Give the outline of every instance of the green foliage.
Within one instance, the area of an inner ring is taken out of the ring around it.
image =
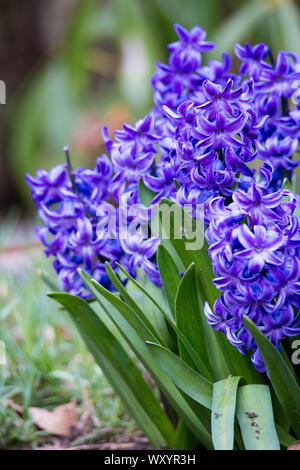
[[[81,334],[90,351],[116,391],[120,396],[128,409],[142,430],[147,433],[148,437],[155,447],[163,446],[172,441],[172,426],[157,400],[152,391],[135,364],[118,341],[107,327],[104,321],[100,319],[89,305],[83,300],[78,297],[62,293],[48,295],[64,306],[68,311]]]
[[[248,330],[252,335],[259,349],[267,368],[273,388],[281,404],[287,415],[294,430],[298,437],[300,437],[300,423],[299,419],[300,413],[300,388],[297,382],[297,379],[291,367],[290,363],[288,364],[283,357],[275,347],[263,334],[253,322],[248,318],[244,316],[244,321]]]
[[[123,428],[131,424],[118,399],[108,397],[105,391],[108,385],[102,371],[138,425],[156,447],[185,448],[200,446],[210,449],[278,449],[289,445],[300,436],[300,392],[298,382],[288,358],[280,354],[249,319],[244,320],[258,346],[268,370],[270,381],[256,371],[247,355],[243,356],[230,344],[222,333],[214,331],[207,323],[204,313],[204,302],[214,305],[218,292],[212,281],[214,277],[205,241],[201,249],[187,250],[188,237],[176,238],[177,219],[175,213],[171,215],[171,240],[163,240],[156,256],[163,285],[159,291],[148,281],[137,282],[121,267],[122,275],[129,278],[126,289],[121,280],[107,264],[107,274],[117,290],[113,295],[81,271],[81,276],[97,301],[92,304],[66,294],[54,293],[49,295],[66,309],[80,333],[81,339],[64,315],[46,302],[39,281],[16,282],[13,298],[2,303],[0,337],[6,344],[9,364],[0,369],[0,448],[37,439],[36,430],[27,418],[14,428],[18,413],[4,405],[9,397],[23,403],[26,414],[29,405],[53,407],[74,397],[82,404],[86,382],[99,419]],[[236,42],[263,40],[269,44],[274,54],[284,48],[299,53],[299,5],[291,0],[286,2],[250,0],[246,2],[199,0],[132,1],[116,0],[98,3],[94,0],[77,1],[61,48],[41,65],[26,84],[11,111],[11,152],[14,157],[13,171],[16,181],[22,181],[25,170],[33,173],[37,167],[53,165],[62,159],[57,150],[71,138],[74,127],[80,118],[82,108],[105,110],[109,96],[113,95],[130,106],[133,115],[140,117],[151,102],[151,86],[144,86],[152,72],[155,59],[165,60],[166,52],[163,46],[174,39],[172,23],[177,22],[188,28],[198,23],[208,30],[210,40],[214,40],[225,50],[231,53]],[[96,100],[91,82],[94,74],[101,77],[103,62],[95,64],[95,45],[100,41],[109,42],[112,54],[117,56],[117,73],[108,80],[100,100]],[[123,61],[132,44],[138,44],[145,60],[143,73],[128,77]],[[141,202],[148,207],[154,194],[140,181],[139,188]],[[205,233],[189,215],[184,215],[202,239]],[[43,272],[42,277],[52,290],[57,290],[56,283]],[[91,352],[101,369],[96,369],[86,349]],[[47,341],[48,326],[54,335],[53,343]],[[221,49],[216,49],[208,56],[220,58]],[[64,338],[61,332],[65,328],[72,338]],[[170,207],[172,203],[164,198],[160,203]],[[160,220],[161,233],[167,229]],[[151,387],[146,379],[151,374]]]
[[[265,385],[247,385],[238,388],[237,412],[237,416],[246,450],[280,450],[280,447],[274,422],[271,398],[270,394],[269,387]]]
[[[214,383],[213,388],[212,411],[211,421],[212,423],[212,434],[215,450],[232,450],[234,443],[234,425],[236,405],[236,398],[238,386],[241,377],[230,377],[228,378]]]
[[[91,356],[72,323],[63,310],[56,308],[54,302],[49,302],[46,296],[46,287],[36,272],[36,265],[45,269],[51,269],[39,256],[32,265],[25,267],[17,273],[3,272],[0,276],[0,340],[5,341],[7,362],[4,366],[0,365],[0,449],[37,446],[49,441],[49,434],[38,430],[29,417],[28,408],[34,406],[50,410],[73,399],[77,402],[79,414],[85,411],[87,397],[93,409],[94,423],[86,437],[99,436],[99,428],[110,428],[112,436],[120,432],[125,432],[134,428],[134,421],[127,413],[119,397],[113,392],[110,384]],[[8,238],[11,231],[5,222],[1,228],[1,245],[4,238]],[[8,403],[12,402],[23,408],[23,413],[18,413]],[[14,220],[9,220],[12,228]]]
[[[147,286],[134,279],[121,267],[122,276],[128,276],[126,288],[107,262],[107,273],[117,292],[111,293],[81,270],[79,272],[84,282],[100,305],[102,313],[94,311],[95,305],[67,294],[48,294],[64,305],[77,325],[89,349],[134,418],[148,438],[158,448],[166,443],[169,448],[183,449],[198,447],[209,449],[278,449],[287,447],[299,436],[298,413],[300,392],[292,368],[252,322],[245,318],[246,324],[258,345],[268,369],[271,381],[263,386],[264,376],[257,373],[248,357],[234,354],[224,335],[218,334],[207,324],[203,310],[204,301],[214,302],[217,292],[213,284],[206,243],[200,250],[185,250],[186,238],[176,238],[172,229],[178,221],[173,213],[170,242],[185,270],[181,279],[176,263],[165,245],[160,246],[157,257],[163,285],[161,293],[165,296],[163,301],[158,301],[156,287],[153,292]],[[139,370],[144,369],[150,374],[155,385],[153,391],[145,382]],[[154,307],[170,333],[167,337],[159,322],[149,313]],[[280,418],[279,408],[287,415],[294,431],[290,434],[289,423]],[[131,360],[126,350],[131,350],[135,359]],[[275,423],[273,408],[281,424]],[[271,392],[276,394],[278,400],[271,399]],[[148,298],[148,304],[143,304],[142,298]],[[163,200],[164,204],[170,205],[171,201]],[[235,374],[238,369],[243,372],[239,375]],[[168,309],[165,303],[166,299],[170,305]]]
[[[16,411],[8,407],[4,406],[0,408],[0,450],[4,450],[8,448],[13,448],[21,445],[25,445],[39,438],[39,433],[37,432],[35,427],[30,420],[21,420],[19,416]]]

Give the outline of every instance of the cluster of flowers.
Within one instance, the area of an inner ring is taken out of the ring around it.
[[[299,221],[293,213],[297,204],[295,195],[287,190],[269,191],[272,169],[266,164],[260,171],[260,182],[249,182],[246,188],[238,188],[233,195],[233,201],[226,206],[224,197],[220,196],[213,199],[210,204],[209,211],[210,223],[206,233],[216,278],[214,283],[222,293],[216,302],[213,313],[206,302],[205,311],[209,323],[217,330],[223,331],[231,343],[243,353],[248,349],[253,350],[252,361],[258,370],[265,371],[265,366],[259,351],[243,322],[244,315],[250,318],[278,349],[283,338],[300,334],[299,320],[300,316],[300,238]]]
[[[126,218],[123,224],[128,224],[132,218],[127,207],[137,203],[137,193],[129,188],[120,199],[120,204],[117,211],[108,201],[113,169],[113,165],[105,154],[99,157],[93,170],[77,168],[74,172],[71,167],[68,148],[66,146],[67,164],[58,165],[49,171],[38,170],[35,179],[27,173],[26,180],[31,187],[33,199],[38,209],[39,216],[45,225],[36,227],[36,235],[46,247],[45,251],[46,255],[55,257],[53,265],[58,275],[62,289],[85,298],[91,297],[77,272],[78,267],[82,267],[100,283],[112,291],[113,287],[106,273],[105,262],[109,261],[114,268],[116,260],[133,274],[137,265],[144,268],[153,282],[159,284],[159,277],[157,267],[151,260],[156,252],[159,241],[156,237],[145,241],[142,234],[136,233],[131,237],[121,237],[118,229],[123,225],[117,223],[111,224],[110,219],[118,217],[124,207]],[[144,220],[141,213],[140,221]]]
[[[99,220],[105,226],[105,210],[116,206],[119,219],[124,206],[134,207],[139,202],[138,183],[140,179],[154,194],[152,204],[156,204],[164,196],[182,204],[203,204],[205,221],[209,228],[207,232],[217,285],[223,292],[215,306],[215,315],[207,309],[209,320],[216,328],[221,329],[240,350],[255,348],[242,325],[243,314],[249,314],[276,345],[282,336],[295,334],[293,307],[297,309],[298,274],[297,223],[292,214],[294,199],[287,203],[283,200],[282,185],[285,178],[292,179],[293,171],[298,163],[292,156],[298,151],[300,136],[300,105],[295,102],[290,110],[289,99],[296,96],[300,81],[300,59],[293,54],[281,51],[275,61],[268,47],[263,44],[235,46],[235,54],[241,62],[240,74],[231,73],[231,57],[224,52],[222,61],[210,60],[202,66],[202,54],[214,48],[214,43],[206,41],[206,32],[197,25],[190,32],[178,25],[174,25],[179,39],[168,46],[170,52],[168,64],[158,63],[151,81],[154,92],[154,106],[148,114],[133,126],[127,124],[111,138],[104,127],[103,136],[110,158],[104,155],[98,159],[94,170],[77,169],[73,171],[70,164],[58,166],[49,172],[39,170],[34,178],[27,174],[27,181],[32,189],[32,195],[45,226],[37,229],[38,236],[46,247],[46,254],[55,256],[54,265],[64,289],[77,295],[88,296],[75,268],[81,266],[106,287],[112,288],[105,274],[104,261],[120,262],[135,276],[136,265],[141,267],[155,284],[161,284],[154,256],[159,242],[157,237],[146,238],[143,232],[128,233],[124,238],[119,227],[113,233],[98,231]],[[254,165],[250,164],[256,157],[265,163],[262,169],[263,183],[256,183]],[[231,280],[220,281],[227,269],[232,269]],[[263,368],[257,351],[253,360],[257,367]],[[234,305],[237,313],[227,318],[228,311]],[[126,216],[125,226],[130,223],[130,217]]]
[[[201,52],[213,48],[212,44],[204,41],[206,35],[201,28],[196,27],[189,33],[180,26],[175,26],[180,40],[170,46],[171,53],[168,67],[160,63],[152,81],[155,91],[154,97],[156,105],[153,114],[157,113],[162,139],[159,143],[161,152],[164,158],[156,170],[159,178],[155,180],[147,175],[143,177],[145,184],[154,191],[165,189],[165,195],[170,196],[170,171],[165,175],[166,161],[171,160],[175,175],[181,186],[177,199],[180,203],[205,203],[218,194],[231,196],[237,180],[242,175],[253,178],[253,171],[248,165],[255,157],[273,164],[274,170],[270,186],[275,190],[280,188],[285,177],[291,177],[291,173],[298,163],[291,158],[299,146],[300,112],[299,107],[289,112],[288,99],[292,97],[300,83],[300,61],[295,55],[281,51],[275,64],[268,48],[262,43],[251,48],[248,43],[243,47],[236,45],[235,50],[237,56],[242,62],[239,75],[230,73],[231,61],[229,54],[223,54],[223,62],[209,61],[207,66],[201,66]],[[265,61],[269,56],[271,63]],[[169,146],[165,146],[166,138]]]

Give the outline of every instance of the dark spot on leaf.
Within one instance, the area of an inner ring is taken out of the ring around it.
[[[253,419],[258,417],[259,416],[255,413],[253,412],[245,412],[245,413],[249,419]]]

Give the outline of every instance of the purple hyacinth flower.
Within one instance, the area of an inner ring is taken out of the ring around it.
[[[153,128],[153,120],[151,115],[146,115],[144,119],[137,121],[134,127],[127,124],[123,124],[123,130],[113,132],[117,141],[123,144],[128,145],[134,145],[137,147],[136,152],[151,152],[155,153],[157,150],[155,144],[161,138],[152,132]]]
[[[163,106],[163,109],[167,117],[168,117],[174,122],[176,126],[177,132],[188,132],[192,127],[196,125],[196,113],[195,102],[190,100],[186,100],[178,106],[176,113],[171,109],[166,106]]]
[[[238,140],[236,137],[242,130],[247,120],[247,116],[242,113],[236,118],[232,119],[228,119],[228,118],[223,111],[219,111],[217,114],[215,123],[211,122],[202,115],[199,116],[197,129],[195,131],[196,137],[200,139],[199,145],[207,147],[211,145],[213,149],[219,149],[228,146],[238,147],[243,145],[242,141]]]
[[[40,217],[48,227],[54,230],[66,229],[67,230],[73,229],[76,227],[78,219],[84,217],[84,207],[81,201],[80,202],[75,195],[73,199],[67,198],[68,199],[63,199],[59,205],[53,209],[51,209],[41,202],[38,212]]]
[[[237,209],[250,216],[252,221],[254,224],[267,223],[271,223],[279,217],[273,209],[277,208],[281,201],[283,196],[283,190],[276,191],[278,192],[264,194],[263,189],[254,183],[252,183],[249,187],[247,192],[237,189],[232,196]]]
[[[206,52],[214,48],[215,44],[211,42],[205,41],[206,37],[206,32],[199,26],[195,26],[190,32],[178,24],[174,24],[174,28],[180,40],[170,44],[169,43],[168,48],[171,52],[169,62],[171,66],[183,72],[192,72],[200,66],[201,62],[201,52]]]
[[[203,82],[203,92],[207,101],[197,106],[198,109],[204,109],[209,110],[208,115],[208,119],[214,119],[219,111],[221,110],[225,112],[230,116],[234,116],[234,111],[233,104],[240,100],[245,90],[241,87],[232,91],[233,81],[230,77],[224,86],[210,82],[208,79]]]
[[[271,68],[271,66],[263,60],[268,56],[269,48],[265,44],[261,43],[257,44],[252,47],[248,42],[243,46],[236,44],[234,49],[236,55],[242,62],[240,69],[241,75],[249,74],[256,82],[260,77],[263,68]]]
[[[91,202],[96,202],[100,201],[108,195],[107,190],[112,177],[113,168],[111,163],[106,154],[104,154],[100,157],[98,157],[95,166],[93,170],[86,169],[82,169],[82,170],[76,179],[76,183],[80,186],[80,179],[92,189],[90,196]]]
[[[222,62],[215,60],[209,60],[207,66],[201,66],[201,74],[207,79],[215,83],[221,83],[226,82],[229,77],[228,73],[231,67],[232,63],[231,57],[228,53],[224,52],[222,54],[223,58]],[[235,78],[234,74],[230,74],[231,78]]]
[[[271,314],[266,314],[263,319],[264,324],[261,329],[261,330],[270,340],[273,344],[279,344],[282,339],[286,337],[296,336],[300,333],[299,320],[300,314],[294,316],[294,312],[291,305],[285,305],[283,308]]]
[[[146,128],[150,125],[148,121],[143,120],[136,130],[132,129],[132,136],[129,131],[120,131],[124,137],[124,142],[118,143],[115,142],[110,139],[107,133],[107,129],[103,127],[103,138],[110,154],[114,165],[114,169],[116,174],[114,178],[121,182],[126,180],[130,183],[136,183],[151,166],[154,159],[154,153],[148,150],[154,148],[156,152],[152,138],[148,140],[148,134],[143,132],[139,133],[139,128]],[[117,187],[113,189],[118,195]],[[119,135],[118,139],[122,141]],[[155,140],[159,140],[158,136]]]
[[[174,181],[176,174],[176,168],[173,159],[163,161],[161,165],[157,167],[156,174],[155,176],[149,174],[145,174],[143,180],[146,186],[158,195],[153,199],[152,204],[157,204],[162,197],[170,197],[176,194],[176,187]]]
[[[260,77],[260,81],[256,85],[257,89],[261,92],[275,93],[279,95],[287,98],[291,97],[295,90],[294,83],[300,79],[300,72],[295,72],[291,63],[289,59],[289,55],[283,51],[279,51],[274,69],[272,68],[264,68],[262,72]]]
[[[270,269],[268,275],[268,280],[277,288],[278,292],[276,303],[274,305],[274,310],[281,308],[287,300],[289,304],[293,305],[299,309],[300,307],[300,261],[295,257],[288,257],[291,259],[286,259],[283,265],[279,267],[275,266]]]
[[[260,372],[266,372],[266,367],[264,363],[263,359],[259,350],[260,349],[256,349],[256,350],[251,357],[251,359],[256,369]]]
[[[269,161],[273,165],[275,169],[279,167],[283,167],[289,170],[293,169],[300,164],[300,160],[293,160],[290,158],[297,150],[299,146],[298,138],[285,137],[284,140],[277,135],[273,135],[265,141],[264,145],[258,142],[258,156],[263,160]]]
[[[67,172],[64,165],[59,165],[51,169],[49,172],[42,170],[37,170],[35,178],[27,173],[25,177],[27,183],[31,188],[32,197],[34,201],[38,202],[42,201],[46,203],[60,199],[62,196],[62,189],[69,189],[72,187],[68,183],[68,177]]]
[[[78,295],[82,297],[88,296],[85,288],[83,291],[83,283],[80,277],[77,272],[78,264],[74,261],[71,260],[65,255],[58,253],[55,262],[55,268],[58,274],[58,278],[62,289],[74,295]]]
[[[146,239],[142,233],[137,232],[133,234],[128,233],[126,237],[121,238],[120,242],[122,247],[126,254],[130,255],[129,264],[131,272],[135,272],[136,265],[144,270],[148,274],[150,279],[158,285],[160,284],[160,278],[157,266],[151,259],[155,254],[159,245],[160,241],[159,237],[153,237]]]
[[[77,230],[72,233],[69,238],[68,244],[70,249],[72,249],[75,255],[82,257],[85,268],[89,270],[93,268],[95,259],[98,255],[105,244],[106,240],[102,238],[98,238],[95,236],[93,227],[90,220],[86,218],[78,219],[77,226]]]
[[[235,255],[240,258],[248,259],[248,264],[250,272],[261,272],[264,267],[265,263],[275,264],[280,264],[282,261],[282,257],[275,252],[286,244],[287,238],[280,233],[274,230],[267,230],[263,225],[255,225],[252,232],[246,224],[242,224],[237,231],[237,236],[239,241],[244,249],[236,252]]]
[[[219,330],[223,332],[227,337],[231,344],[238,348],[243,355],[245,353],[245,349],[242,341],[236,336],[235,331],[238,327],[238,323],[237,318],[235,314],[234,309],[229,309],[226,305],[224,301],[224,297],[220,296],[215,303],[214,308],[214,314],[212,311],[208,303],[209,302],[205,302],[204,311],[208,322],[215,330]]]
[[[284,116],[278,119],[277,122],[278,128],[281,133],[285,136],[289,136],[300,139],[300,109],[294,109],[290,111],[288,116]]]
[[[42,226],[36,226],[35,232],[37,237],[46,248],[44,253],[48,256],[53,255],[55,256],[59,252],[63,253],[67,250],[69,233],[65,230],[60,230],[56,232],[52,233],[48,227]]]

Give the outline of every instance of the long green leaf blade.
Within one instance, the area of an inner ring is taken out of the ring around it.
[[[154,298],[150,296],[148,291],[137,281],[120,265],[116,263],[117,265],[128,278],[140,289],[142,293],[146,295],[162,313],[165,319],[173,329],[177,336],[182,342],[186,348],[198,369],[208,380],[212,380],[212,375],[208,369],[207,366],[199,356],[193,347],[184,335],[178,328],[175,323],[164,311]]]
[[[170,443],[172,438],[173,428],[153,392],[128,354],[95,313],[88,303],[78,297],[63,293],[50,293],[49,296],[65,307],[68,311],[72,319],[80,331],[85,342],[101,368],[108,377],[116,391],[121,397],[140,427],[151,440],[156,447],[163,446],[166,442]]]
[[[138,185],[139,193],[140,203],[147,207],[150,206],[152,201],[157,194],[157,193],[154,192],[147,187],[145,185],[142,179],[140,177]]]
[[[286,363],[282,356],[272,343],[271,343],[259,329],[248,317],[244,316],[244,321],[247,328],[253,337],[259,349],[267,369],[274,390],[282,406],[290,418],[292,426],[298,437],[300,437],[300,389],[295,377],[290,368]]]
[[[219,293],[212,281],[214,277],[211,262],[207,253],[207,243],[204,238],[204,226],[200,222],[195,220],[181,207],[177,204],[165,198],[162,198],[159,206],[160,212],[159,214],[162,227],[170,237],[170,240],[177,253],[186,269],[193,263],[199,268],[205,281],[200,287],[203,291],[206,300],[212,305],[217,298]],[[184,231],[179,238],[180,228],[183,224],[190,234],[194,233],[198,240],[198,245],[202,245],[201,249],[191,249],[191,240],[186,235]]]
[[[212,437],[215,450],[232,450],[234,443],[234,425],[236,406],[236,400],[238,384],[240,380],[240,377],[229,377],[229,378],[216,382],[213,385],[212,414],[211,413],[212,429]]]
[[[164,344],[164,343],[158,332],[155,329],[145,314],[138,305],[135,301],[130,295],[127,290],[114,272],[109,263],[105,263],[107,273],[111,281],[116,288],[119,292],[126,303],[134,310],[137,315],[160,344]]]
[[[280,443],[283,447],[287,448],[295,442],[295,438],[289,434],[286,430],[279,425],[277,424],[275,424],[277,435]]]
[[[196,435],[206,448],[211,449],[212,445],[211,437],[204,426],[194,413],[193,411],[177,388],[159,366],[145,343],[149,338],[149,333],[135,313],[130,307],[104,288],[94,280],[90,280],[89,276],[85,275],[82,271],[81,274],[87,286],[101,304],[102,296],[110,302],[115,307],[107,312],[111,318],[131,347],[141,362],[151,375],[172,406],[187,425]],[[116,309],[120,308],[120,312]],[[127,315],[124,318],[123,314]]]
[[[173,318],[175,318],[175,299],[177,291],[181,278],[180,274],[172,258],[165,247],[163,245],[159,245],[157,253],[157,261],[162,282],[168,301],[170,309],[173,315]]]
[[[195,266],[193,262],[188,269],[180,282],[176,296],[176,324],[179,329],[189,340],[194,349],[209,368],[209,358],[206,345],[206,341],[204,335],[204,329],[200,312],[200,303],[198,293],[197,279],[195,273]],[[193,367],[193,363],[192,363],[189,355],[179,339],[179,349],[182,359],[188,364]]]
[[[277,33],[281,40],[281,48],[285,50],[293,52],[299,55],[300,53],[300,16],[299,9],[291,0],[286,2],[280,2],[276,9],[276,15],[278,20],[278,24]]]
[[[212,407],[212,401],[213,387],[211,382],[210,382],[195,371],[173,353],[162,346],[154,343],[147,342],[147,343],[159,365],[169,377],[176,385],[180,389],[194,400],[209,409]]]
[[[232,53],[235,43],[238,42],[244,43],[248,36],[256,30],[258,26],[265,16],[273,7],[272,2],[254,0],[250,0],[243,3],[241,7],[237,9],[223,21],[211,39],[217,44],[217,49],[210,53],[210,57],[217,58],[222,51]]]
[[[213,273],[211,261],[208,255],[207,243],[204,239],[204,227],[195,220],[181,207],[177,204],[165,198],[162,198],[159,206],[159,217],[162,229],[169,235],[171,243],[186,269],[194,263],[197,269],[199,294],[202,301],[201,315],[203,319],[203,325],[207,342],[207,348],[210,359],[210,363],[214,370],[214,375],[217,380],[222,379],[234,372],[230,365],[226,352],[227,344],[221,336],[220,332],[216,332],[207,324],[203,310],[204,302],[208,301],[212,308],[219,294],[213,283],[214,274]],[[202,240],[203,244],[202,249],[191,250],[191,240],[187,236],[187,232],[194,233],[198,241],[198,246]],[[179,230],[183,223],[185,230]]]
[[[280,450],[279,440],[277,435],[274,421],[271,397],[269,387],[265,385],[248,385],[240,387],[239,386],[237,398],[237,416],[246,450]]]

